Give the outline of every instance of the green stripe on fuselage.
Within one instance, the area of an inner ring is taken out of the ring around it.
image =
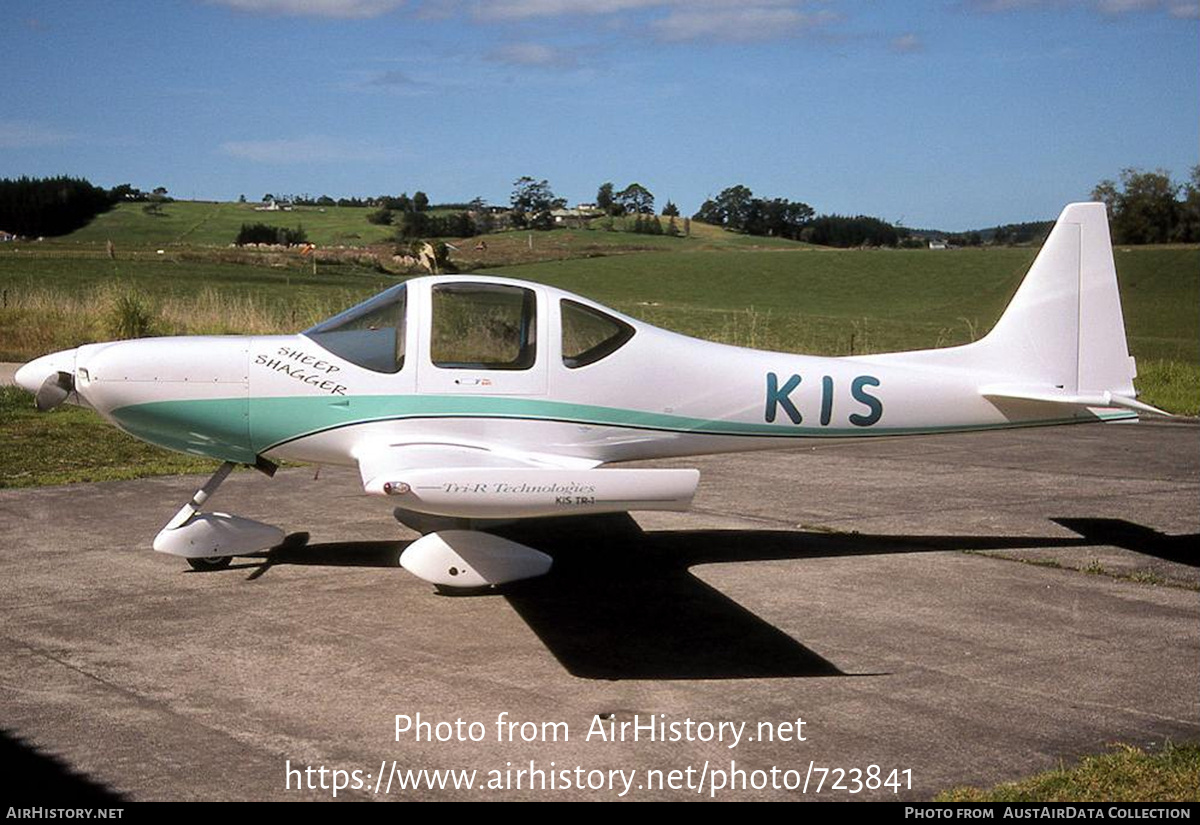
[[[703,419],[670,414],[525,398],[436,395],[371,395],[346,397],[306,396],[249,399],[249,438],[242,440],[234,437],[248,410],[246,398],[156,402],[121,408],[112,415],[131,434],[171,449],[252,464],[255,455],[297,438],[348,425],[388,420],[430,418],[478,418],[536,420],[670,432],[753,437],[831,437],[918,434],[1071,423],[1096,420],[1092,417],[1074,417],[995,424],[970,424],[916,428],[799,426],[791,424],[763,424]],[[1136,418],[1136,413],[1117,412],[1100,416],[1106,420]],[[217,438],[206,439],[198,434],[217,433]]]

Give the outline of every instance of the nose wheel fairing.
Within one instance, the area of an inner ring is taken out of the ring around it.
[[[193,496],[155,537],[153,547],[156,551],[178,556],[191,560],[198,559],[214,560],[263,551],[282,543],[285,535],[283,529],[245,518],[223,513],[201,512],[201,508],[235,467],[232,462],[226,461]]]

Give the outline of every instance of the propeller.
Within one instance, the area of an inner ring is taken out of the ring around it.
[[[72,373],[59,371],[48,376],[38,390],[35,396],[35,406],[40,411],[48,411],[60,405],[75,388],[74,377]]]

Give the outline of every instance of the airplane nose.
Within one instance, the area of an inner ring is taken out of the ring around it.
[[[71,349],[46,355],[29,362],[18,369],[14,375],[14,380],[17,385],[36,396],[39,409],[46,410],[65,400],[74,386],[75,369],[77,350]]]
[[[248,338],[240,336],[206,336],[130,340],[80,347],[77,368],[80,396],[102,416],[135,437],[173,450],[243,463],[255,463],[256,455],[250,444],[248,384]]]

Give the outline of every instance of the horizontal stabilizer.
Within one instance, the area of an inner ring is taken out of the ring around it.
[[[1073,393],[1057,388],[1041,388],[992,385],[980,388],[980,395],[990,399],[1006,399],[1060,404],[1094,408],[1108,408],[1117,407],[1170,417],[1170,413],[1130,397],[1106,391],[1090,393]]]

